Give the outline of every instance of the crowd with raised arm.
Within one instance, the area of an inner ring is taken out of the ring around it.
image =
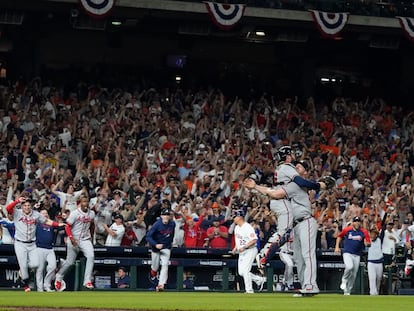
[[[414,114],[392,105],[379,98],[356,100],[339,97],[319,102],[315,99],[279,98],[264,93],[248,98],[229,98],[220,89],[206,88],[191,89],[136,86],[109,88],[105,85],[80,83],[71,89],[36,78],[28,82],[0,87],[0,100],[4,109],[0,110],[0,197],[3,244],[16,241],[11,215],[5,206],[24,195],[37,211],[45,209],[53,222],[65,224],[79,207],[83,198],[88,198],[88,207],[93,213],[92,243],[96,246],[148,246],[147,233],[165,209],[171,209],[171,220],[175,223],[173,247],[203,247],[234,248],[232,211],[242,209],[248,222],[254,221],[259,245],[264,246],[271,235],[279,239],[286,229],[281,227],[270,196],[262,193],[248,190],[243,183],[247,177],[254,178],[258,185],[274,186],[276,163],[274,156],[283,145],[291,146],[296,153],[296,159],[307,164],[306,179],[315,182],[327,174],[336,178],[336,186],[329,190],[307,188],[311,213],[317,224],[316,247],[334,250],[337,236],[357,216],[362,228],[369,231],[375,226],[378,230],[392,230],[394,238],[389,255],[399,246],[411,251],[413,236]],[[66,231],[56,232],[54,245],[71,243]]]

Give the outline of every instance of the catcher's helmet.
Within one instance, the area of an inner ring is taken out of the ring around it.
[[[295,143],[292,145],[292,149],[296,157],[296,158],[300,158],[302,155],[303,154],[301,145],[297,143]]]
[[[285,161],[287,156],[292,154],[292,150],[291,146],[283,146],[279,148],[277,152],[277,156],[279,161]]]

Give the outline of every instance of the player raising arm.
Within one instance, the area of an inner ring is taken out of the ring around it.
[[[95,212],[89,209],[89,201],[88,197],[84,196],[80,199],[79,207],[71,212],[66,222],[65,230],[68,237],[67,244],[67,258],[56,275],[55,288],[58,291],[62,291],[67,287],[63,279],[67,271],[74,263],[80,250],[86,258],[86,264],[83,285],[89,289],[93,289],[92,277],[94,264],[94,250],[92,242],[92,237],[93,235]]]
[[[46,218],[36,211],[32,209],[32,205],[28,198],[24,194],[14,201],[11,202],[5,207],[9,215],[13,215],[13,219],[15,226],[15,240],[14,247],[20,270],[23,288],[28,293],[31,289],[28,283],[29,277],[29,268],[36,269],[39,265],[39,259],[36,250],[36,223],[42,223],[54,227],[58,227],[64,225]],[[21,209],[14,207],[20,203]]]

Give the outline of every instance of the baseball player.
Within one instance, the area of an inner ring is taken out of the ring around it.
[[[238,274],[243,277],[246,293],[250,294],[254,293],[252,285],[252,280],[258,285],[259,291],[261,291],[265,282],[265,278],[262,276],[258,276],[250,272],[254,261],[258,251],[256,246],[257,236],[253,227],[244,220],[244,212],[241,210],[235,210],[233,217],[233,221],[235,225],[234,232],[235,242],[235,246],[232,251],[233,254],[237,253],[239,254],[238,261]]]
[[[382,242],[379,236],[379,232],[377,228],[373,227],[370,232],[371,245],[368,250],[368,262],[367,266],[369,283],[370,295],[378,295],[382,279],[383,271],[383,267],[384,257],[382,251]]]
[[[151,282],[156,286],[156,291],[163,291],[168,279],[168,269],[171,250],[176,225],[172,218],[173,217],[172,210],[168,208],[166,208],[161,211],[161,217],[155,222],[147,233],[146,238],[152,249],[151,256],[151,268],[149,277]],[[161,268],[158,279],[157,276],[160,265]]]
[[[280,249],[279,255],[280,259],[284,264],[285,265],[283,282],[281,291],[288,290],[293,290],[294,288],[294,267],[295,265],[293,256],[292,241],[293,234],[292,234],[288,242],[285,243]]]
[[[273,243],[273,247],[277,246],[280,240],[285,234],[290,227],[291,229],[292,221],[291,208],[289,200],[283,199],[279,200],[270,200],[270,209],[276,214],[278,221],[277,230],[269,239],[265,245],[260,251],[256,258],[259,269],[263,267],[272,256],[275,252],[271,248]],[[292,162],[294,161],[294,154],[290,146],[283,146],[277,150],[277,156],[280,161],[284,161],[277,167],[275,174],[274,182],[276,186],[275,189],[279,189],[284,185],[290,182],[297,173],[295,167]]]
[[[356,216],[352,220],[352,224],[341,231],[338,235],[335,248],[335,253],[340,253],[340,244],[342,240],[344,240],[343,253],[343,260],[345,265],[345,269],[342,278],[340,289],[344,291],[344,295],[350,295],[352,289],[358,272],[361,254],[363,249],[371,245],[370,237],[367,230],[361,228],[361,221],[360,217]]]
[[[262,268],[274,254],[277,248],[281,246],[289,240],[290,231],[292,227],[293,217],[290,200],[283,198],[284,199],[272,200],[270,202],[270,209],[277,215],[278,221],[277,232],[270,238],[258,255],[257,260],[259,268]],[[299,162],[300,165],[303,169],[302,174],[297,171],[296,164],[298,162],[294,162],[295,153],[290,146],[283,146],[278,151],[277,155],[280,160],[284,161],[278,168],[276,172],[276,189],[282,189],[283,186],[291,182],[295,183],[300,187],[316,190],[320,190],[321,184],[305,179],[304,174],[308,168],[307,162],[303,161]],[[326,187],[325,183],[323,183],[324,187]]]
[[[92,242],[95,212],[89,209],[89,198],[83,195],[80,200],[79,207],[75,210],[71,212],[66,222],[65,230],[68,238],[67,243],[67,257],[64,263],[56,274],[55,287],[56,291],[62,291],[67,287],[63,279],[67,271],[74,263],[80,250],[86,258],[86,264],[83,285],[89,289],[93,289],[92,276],[94,264],[94,250]]]
[[[317,277],[316,272],[316,247],[317,225],[316,221],[312,215],[310,200],[306,188],[314,188],[326,189],[326,182],[318,182],[319,186],[314,182],[308,181],[301,177],[305,175],[307,167],[304,161],[296,165],[297,175],[286,185],[278,189],[274,189],[264,186],[259,186],[251,179],[245,179],[244,184],[247,188],[256,190],[275,199],[289,199],[291,204],[292,221],[292,226],[294,234],[293,247],[294,260],[297,266],[298,274],[302,287],[296,296],[310,296],[319,293],[319,289],[316,281]]]
[[[29,267],[35,269],[39,266],[39,259],[36,244],[36,223],[42,223],[54,227],[61,226],[57,222],[47,219],[38,212],[32,209],[32,206],[26,196],[22,195],[16,200],[9,203],[6,207],[6,209],[9,215],[13,215],[13,219],[15,226],[15,238],[14,247],[20,270],[22,283],[25,292],[32,291],[28,283],[29,277]],[[14,207],[20,203],[21,208],[16,208]]]
[[[56,256],[53,248],[53,244],[55,237],[55,233],[54,228],[46,224],[37,224],[36,229],[36,243],[39,260],[39,264],[38,268],[36,272],[36,281],[37,291],[40,292],[46,291],[47,292],[51,292],[55,291],[51,288],[52,281],[55,277],[56,263]],[[47,209],[43,209],[39,212],[44,218],[50,219]],[[47,264],[46,275],[43,273]],[[63,228],[63,226],[59,228]]]

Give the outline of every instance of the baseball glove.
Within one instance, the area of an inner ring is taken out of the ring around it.
[[[319,181],[319,182],[323,182],[326,186],[327,191],[328,190],[331,189],[336,186],[336,180],[331,176],[323,176]]]

